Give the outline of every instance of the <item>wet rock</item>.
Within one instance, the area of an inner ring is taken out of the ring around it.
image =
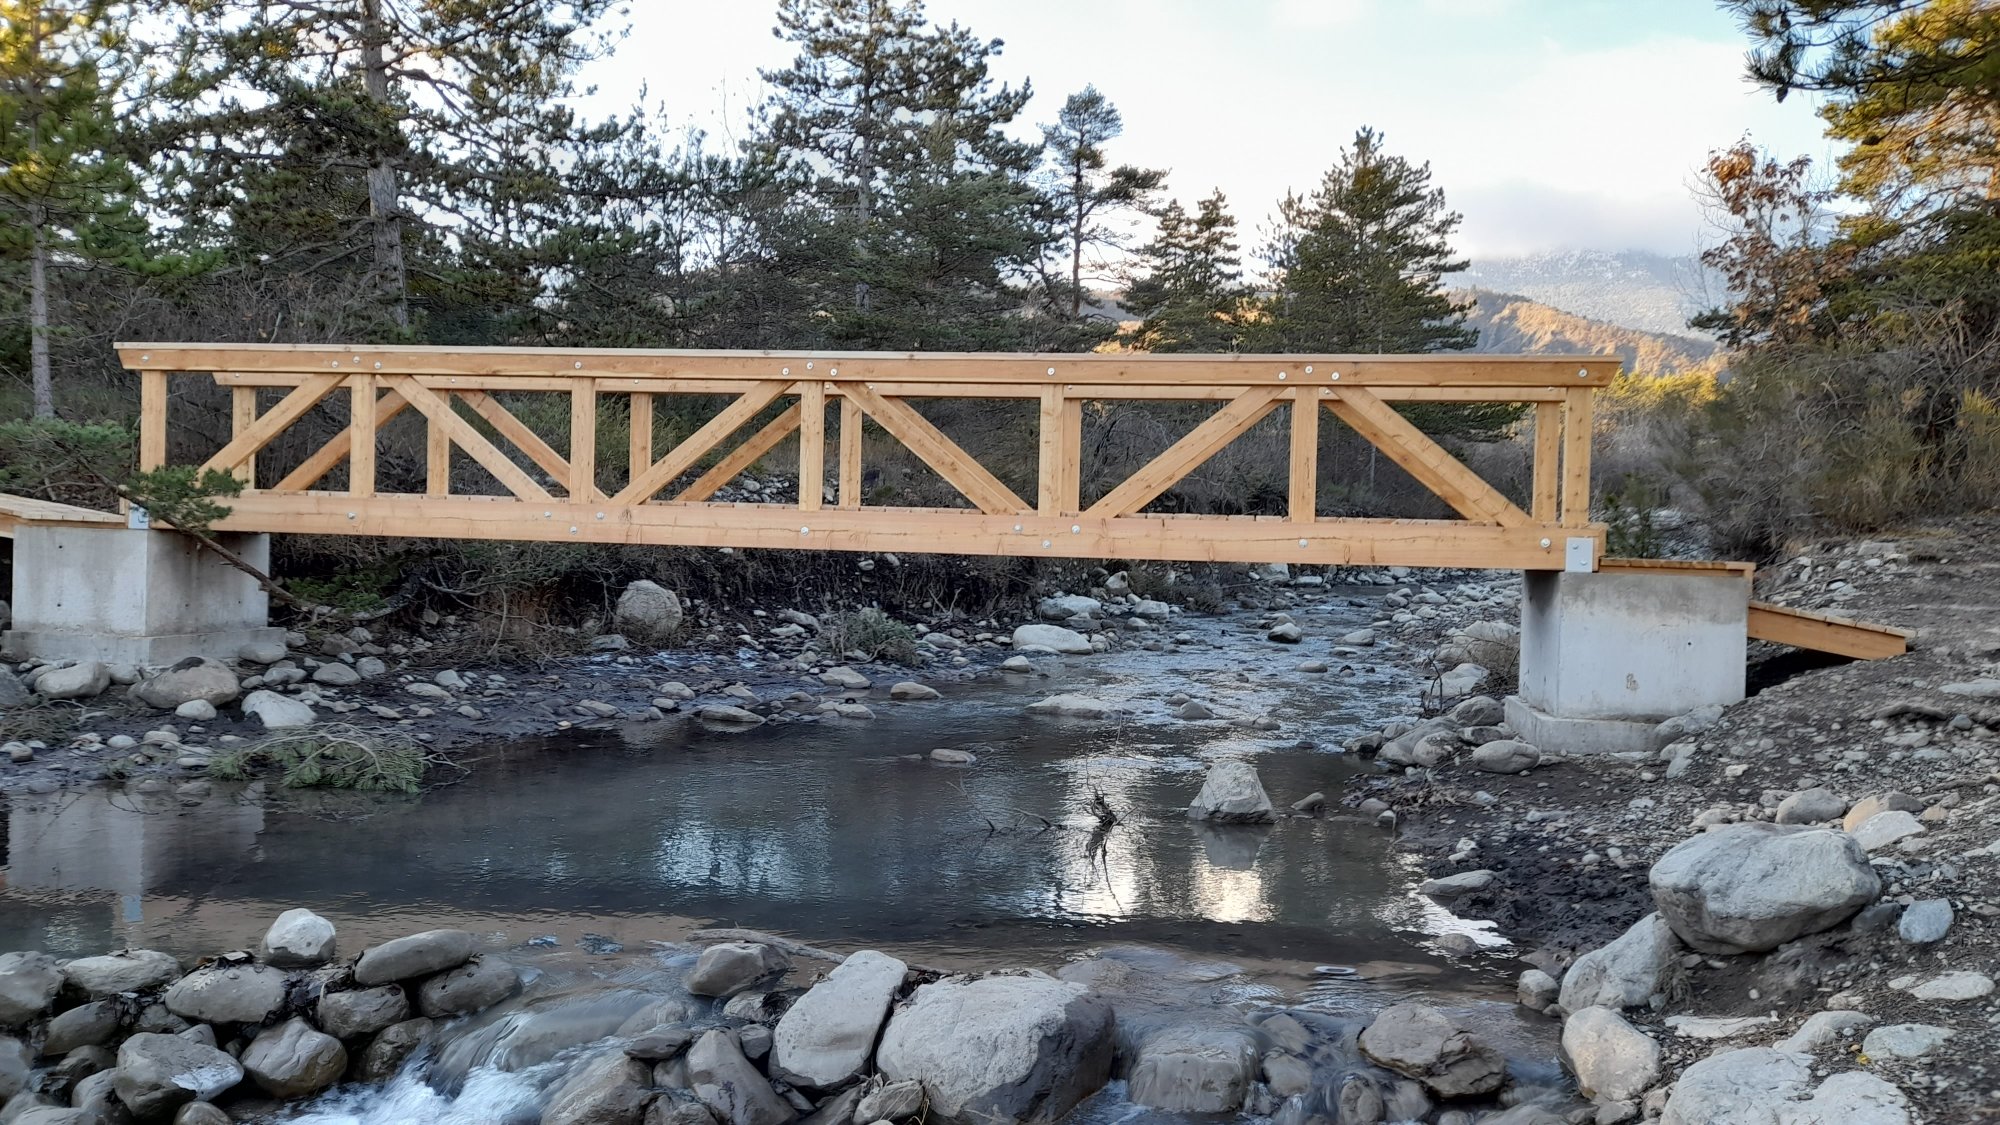
[[[1338,643],[1346,646],[1365,647],[1372,646],[1376,641],[1376,635],[1373,629],[1360,629],[1345,633],[1339,638]]]
[[[556,1089],[543,1111],[540,1125],[639,1125],[647,1103],[651,1098],[651,1067],[618,1051],[608,1051],[592,1059],[574,1071]]]
[[[61,964],[47,954],[39,952],[15,952],[0,955],[0,1027],[16,1028],[36,1019],[52,1005],[64,979]]]
[[[1066,655],[1083,655],[1093,652],[1089,639],[1076,631],[1064,627],[1047,624],[1029,624],[1018,627],[1012,634],[1012,646],[1019,651],[1043,650]]]
[[[317,721],[317,715],[309,704],[267,689],[261,689],[251,692],[242,702],[244,715],[256,718],[266,730],[292,729],[309,726]]]
[[[1176,1027],[1154,1033],[1141,1041],[1129,1078],[1128,1095],[1136,1104],[1173,1112],[1202,1113],[1233,1113],[1241,1109],[1258,1067],[1257,1047],[1246,1029],[1233,1028]]]
[[[311,968],[325,964],[333,958],[336,946],[336,933],[334,925],[326,919],[304,908],[294,908],[281,913],[267,931],[260,945],[259,956],[266,963],[279,968]]]
[[[892,1015],[878,1051],[877,1067],[888,1080],[921,1082],[934,1119],[969,1125],[996,1119],[1043,1125],[1060,1119],[1108,1079],[1114,1049],[1112,1009],[1082,986],[1037,975],[939,981],[921,986],[905,1006]]]
[[[34,679],[34,691],[48,700],[68,700],[93,698],[101,694],[109,687],[111,680],[108,668],[102,662],[86,661],[63,667],[45,670]]]
[[[668,1086],[648,1107],[642,1125],[717,1125],[715,1115],[686,1089]],[[656,1076],[654,1080],[656,1086],[663,1085]],[[840,1125],[835,1121],[828,1125]]]
[[[19,1040],[11,1037],[0,1037],[0,1100],[10,1099],[24,1091],[31,1081],[33,1059],[27,1046]]]
[[[865,1073],[890,1004],[903,984],[908,967],[900,960],[870,949],[853,953],[788,1009],[776,1027],[770,1071],[773,1077],[809,1089],[829,1089],[842,1086]]]
[[[1923,811],[1923,803],[1914,798],[1900,792],[1891,791],[1866,797],[1855,803],[1847,812],[1842,822],[1842,828],[1851,833],[1857,830],[1870,819],[1882,812],[1900,811],[1914,814]]]
[[[922,1083],[914,1081],[890,1082],[867,1090],[855,1106],[852,1120],[859,1122],[897,1121],[917,1116],[922,1109],[924,1096]]]
[[[62,975],[69,985],[91,997],[101,997],[120,993],[146,991],[168,983],[180,975],[180,963],[170,954],[148,950],[129,950],[115,953],[72,960],[62,966]]]
[[[1728,954],[1765,951],[1803,935],[1831,928],[1880,895],[1881,883],[1854,838],[1842,832],[1754,823],[1721,826],[1676,845],[1651,868],[1650,883],[1659,913],[1685,943],[1703,952]]]
[[[797,1110],[775,1092],[771,1085],[743,1055],[735,1038],[726,1030],[716,1029],[703,1034],[687,1052],[688,1078],[695,1096],[721,1121],[731,1125],[782,1125],[798,1116]]]
[[[1928,830],[1910,811],[1890,810],[1875,814],[1852,831],[1853,837],[1865,851],[1872,852],[1912,836],[1919,835]]]
[[[1275,819],[1273,806],[1254,767],[1248,762],[1237,760],[1222,760],[1208,767],[1201,790],[1187,811],[1191,818],[1216,823],[1268,823]]]
[[[733,705],[710,705],[702,708],[696,713],[698,718],[707,723],[725,727],[750,727],[763,724],[766,720],[763,716]]]
[[[1540,751],[1535,747],[1523,741],[1503,739],[1489,742],[1477,747],[1470,756],[1471,765],[1484,771],[1499,774],[1517,774],[1525,772],[1540,764]]]
[[[867,678],[849,667],[841,666],[828,669],[820,674],[821,681],[827,685],[850,691],[866,691],[871,685]]]
[[[63,1055],[79,1046],[101,1046],[110,1042],[117,1035],[121,1024],[120,1005],[114,1000],[99,1000],[83,1003],[56,1016],[48,1023],[42,1048],[43,1054],[49,1056]]]
[[[1212,719],[1216,717],[1214,712],[1204,704],[1196,700],[1189,700],[1179,705],[1175,712],[1176,717],[1185,720],[1201,720]]]
[[[722,998],[735,996],[781,975],[791,969],[790,961],[777,949],[761,943],[738,942],[713,945],[704,950],[687,976],[685,986],[692,995]]]
[[[358,1081],[377,1082],[386,1081],[400,1071],[406,1061],[428,1042],[436,1027],[435,1020],[417,1018],[393,1024],[377,1035],[363,1051],[355,1076]]]
[[[1027,657],[1017,655],[1008,658],[999,665],[1002,671],[1021,674],[1030,674],[1036,671],[1035,666]]]
[[[1424,1004],[1406,1001],[1383,1010],[1360,1036],[1359,1045],[1368,1060],[1417,1081],[1440,1097],[1452,1098],[1491,1093],[1501,1086],[1505,1077],[1505,1062],[1499,1051],[1479,1037],[1454,1025],[1446,1015]]]
[[[891,686],[889,695],[892,699],[900,701],[926,701],[940,699],[942,695],[936,689],[924,684],[913,681],[902,681]]]
[[[678,1026],[662,1026],[640,1034],[627,1043],[623,1049],[628,1056],[649,1063],[665,1061],[680,1056],[694,1040],[697,1033],[690,1028]]]
[[[514,965],[489,955],[474,958],[465,964],[438,974],[424,981],[418,989],[418,1008],[425,1017],[440,1018],[476,1014],[513,995],[519,988],[520,976]]]
[[[933,761],[945,764],[954,765],[970,765],[976,763],[976,756],[970,752],[951,748],[939,748],[931,750],[929,756]]]
[[[1688,1067],[1676,1081],[1660,1120],[1661,1125],[1719,1125],[1723,1123],[1839,1121],[1844,1125],[1908,1125],[1911,1120],[1907,1099],[1893,1086],[1871,1075],[1856,1071],[1839,1072],[1814,1088],[1810,1056],[1757,1047],[1715,1054]]]
[[[1847,808],[1847,801],[1827,788],[1813,788],[1795,793],[1780,803],[1775,814],[1775,821],[1780,824],[1820,824],[1841,817]]]
[[[232,1125],[232,1120],[226,1112],[213,1104],[198,1101],[188,1103],[180,1107],[173,1120],[173,1125]]]
[[[193,722],[203,723],[215,720],[218,715],[216,707],[204,700],[189,700],[173,710],[176,717]]]
[[[317,1020],[322,1029],[340,1039],[351,1039],[377,1032],[408,1019],[410,1015],[410,1005],[406,994],[400,985],[390,985],[323,994],[317,1004]]]
[[[1327,804],[1327,796],[1322,792],[1316,791],[1292,803],[1290,807],[1292,811],[1305,814],[1315,814],[1323,810]]]
[[[676,594],[649,580],[631,582],[621,593],[613,614],[614,627],[627,637],[644,643],[655,644],[669,640],[680,628],[684,619],[684,610]]]
[[[1660,1072],[1661,1049],[1657,1042],[1628,1023],[1615,1009],[1594,1006],[1571,1012],[1563,1025],[1562,1048],[1569,1058],[1582,1092],[1587,1096],[1610,1101],[1634,1100],[1656,1081]]]
[[[366,950],[355,965],[354,973],[356,982],[363,986],[381,985],[428,975],[457,967],[472,958],[476,947],[474,936],[465,930],[437,929],[395,939]]]
[[[277,1098],[303,1097],[329,1087],[340,1079],[347,1066],[347,1054],[339,1040],[316,1030],[302,1018],[294,1017],[259,1033],[242,1053],[242,1068],[258,1086]]]
[[[1275,643],[1288,644],[1298,644],[1304,639],[1303,631],[1295,622],[1285,621],[1272,626],[1266,633],[1266,639]]]
[[[1100,700],[1076,694],[1057,694],[1028,705],[1025,710],[1032,714],[1078,718],[1103,719],[1110,713],[1109,705]]]
[[[1554,978],[1542,970],[1530,968],[1522,973],[1517,982],[1517,1003],[1534,1011],[1543,1011],[1556,1001],[1559,993],[1559,986]]]
[[[245,1071],[236,1059],[221,1050],[172,1035],[141,1033],[129,1037],[120,1047],[112,1081],[118,1100],[140,1119],[164,1116],[182,1105],[196,1100],[209,1101],[240,1083]]]
[[[1954,914],[1950,902],[1944,899],[1931,899],[1913,902],[1902,912],[1897,924],[1898,935],[1904,941],[1913,944],[1931,944],[1943,939],[1954,921]]]
[[[162,1000],[170,1011],[186,1019],[206,1023],[263,1023],[283,1007],[287,990],[287,976],[281,971],[262,964],[214,965],[196,971],[183,978],[166,991]]]
[[[1683,947],[1670,926],[1659,914],[1648,914],[1608,944],[1579,958],[1564,976],[1559,1001],[1566,1011],[1574,1012],[1593,1006],[1619,1009],[1646,1005],[1654,994],[1663,993],[1666,979]]]

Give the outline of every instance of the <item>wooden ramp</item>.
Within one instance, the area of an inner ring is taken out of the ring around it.
[[[127,518],[122,515],[4,493],[0,493],[0,538],[13,538],[17,526],[23,523],[59,526],[124,526]]]
[[[1867,660],[1879,659],[1905,654],[1912,631],[1752,600],[1749,607],[1748,629],[1750,638]]]

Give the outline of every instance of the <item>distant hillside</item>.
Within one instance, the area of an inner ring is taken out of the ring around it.
[[[1692,337],[1639,330],[1567,312],[1516,294],[1474,289],[1457,291],[1453,296],[1474,301],[1475,309],[1468,314],[1467,323],[1481,333],[1476,351],[1491,353],[1574,353],[1619,355],[1628,370],[1650,374],[1667,373],[1697,367],[1717,352],[1714,342]]]
[[[1453,285],[1515,294],[1595,320],[1654,333],[1688,335],[1687,318],[1718,299],[1722,286],[1693,256],[1669,256],[1645,252],[1563,251],[1518,257],[1475,261],[1470,269],[1446,280]]]

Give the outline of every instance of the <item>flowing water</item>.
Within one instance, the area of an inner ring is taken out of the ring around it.
[[[876,720],[778,724],[731,733],[677,720],[480,751],[462,781],[413,798],[220,786],[201,800],[113,785],[7,799],[0,949],[42,948],[62,957],[140,946],[194,957],[251,945],[279,910],[306,904],[338,925],[344,953],[417,929],[465,927],[539,977],[525,998],[486,1022],[666,990],[687,933],[713,925],[758,928],[834,949],[877,947],[919,964],[957,970],[1021,965],[1053,971],[1095,949],[1136,965],[1161,1006],[1267,1002],[1351,1015],[1419,994],[1462,1008],[1532,1054],[1547,1047],[1513,1017],[1503,971],[1454,963],[1431,944],[1448,929],[1499,942],[1410,892],[1420,874],[1373,823],[1337,813],[1341,782],[1363,766],[1336,751],[1341,739],[1409,713],[1420,685],[1411,673],[1354,656],[1327,675],[1294,672],[1299,660],[1328,656],[1324,639],[1294,647],[1269,644],[1240,617],[1175,622],[1195,636],[1177,650],[1041,660],[1050,676],[986,673],[925,704],[871,700]],[[473,1064],[460,1089],[444,1094],[412,1074],[387,1087],[338,1095],[305,1119],[320,1125],[529,1120],[543,1074],[531,1065],[506,1073]],[[1224,755],[1250,758],[1280,805],[1318,789],[1335,798],[1334,814],[1255,828],[1203,828],[1183,815],[1208,762]],[[1024,715],[1022,704],[1059,690],[1091,694],[1127,708],[1112,721],[1063,720]],[[1272,715],[1279,732],[1172,719],[1162,697],[1181,690],[1227,715]],[[1336,597],[1298,616],[1315,639],[1367,623],[1371,611]],[[975,766],[947,766],[921,757],[939,746],[973,751]],[[1090,805],[1100,793],[1122,822],[1097,832]],[[1095,1115],[1120,1116],[1115,1096]],[[660,678],[681,678],[663,656]]]

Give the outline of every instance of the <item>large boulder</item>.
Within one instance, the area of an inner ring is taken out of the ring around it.
[[[651,1070],[646,1064],[615,1050],[603,1053],[576,1069],[556,1088],[540,1118],[541,1125],[640,1125],[645,1106],[651,1097]]]
[[[1505,1059],[1495,1047],[1454,1023],[1440,1011],[1418,1002],[1403,1002],[1383,1010],[1361,1034],[1359,1042],[1363,1055],[1377,1064],[1419,1082],[1442,1098],[1459,1098],[1491,1093],[1501,1086],[1505,1078]]]
[[[1259,1056],[1256,1042],[1246,1027],[1170,1027],[1146,1037],[1139,1044],[1129,1078],[1129,1097],[1134,1103],[1170,1112],[1191,1113],[1234,1113],[1240,1110],[1258,1070]]]
[[[1210,766],[1199,793],[1189,808],[1188,815],[1196,819],[1224,823],[1266,823],[1275,819],[1273,806],[1254,767],[1250,763],[1238,760],[1221,760]]]
[[[243,1051],[241,1061],[243,1068],[257,1085],[272,1096],[283,1098],[302,1097],[319,1091],[338,1082],[347,1067],[347,1053],[338,1039],[316,1030],[302,1018],[295,1017],[261,1031]]]
[[[52,1057],[63,1055],[78,1047],[105,1045],[115,1037],[121,1026],[121,1004],[115,1000],[95,1000],[68,1009],[49,1021],[42,1046],[42,1054]]]
[[[520,985],[520,975],[513,965],[496,957],[482,955],[458,967],[438,974],[424,981],[418,989],[418,1007],[424,1016],[438,1018],[476,1014],[513,995]]]
[[[120,1047],[112,1081],[118,1100],[140,1119],[165,1117],[181,1105],[197,1100],[208,1101],[241,1082],[245,1070],[235,1058],[215,1047],[174,1035],[141,1032],[128,1038]]]
[[[1656,1040],[1634,1027],[1612,1008],[1592,1006],[1572,1012],[1565,1020],[1561,1044],[1578,1079],[1579,1088],[1584,1095],[1606,1101],[1629,1101],[1637,1098],[1656,1082],[1660,1072],[1661,1049]]]
[[[63,976],[70,986],[91,997],[102,997],[121,993],[147,991],[169,983],[180,975],[180,964],[171,954],[151,950],[127,950],[114,953],[72,960],[62,967]]]
[[[770,1067],[771,1075],[797,1086],[822,1089],[840,1087],[866,1071],[889,1007],[904,981],[908,969],[904,962],[877,951],[863,950],[852,954],[787,1010],[775,1029]]]
[[[19,1040],[11,1037],[0,1037],[0,1101],[12,1098],[23,1091],[31,1082],[34,1059],[29,1048]],[[0,1109],[0,1116],[4,1116],[4,1109]]]
[[[268,930],[260,944],[259,955],[264,962],[280,968],[311,968],[321,966],[333,958],[336,944],[336,930],[331,922],[305,908],[294,908],[281,913]]]
[[[47,954],[39,952],[14,952],[0,956],[0,1027],[12,1028],[19,1027],[37,1018],[52,1005],[64,979],[61,964]]]
[[[631,639],[646,643],[660,643],[669,639],[679,630],[684,618],[684,609],[675,593],[649,580],[642,579],[629,584],[621,594],[613,614],[613,623],[618,632]]]
[[[262,964],[213,965],[196,971],[183,978],[166,991],[162,1000],[170,1012],[189,1020],[208,1023],[263,1023],[283,1007],[287,991],[287,975],[282,971]]]
[[[1664,991],[1664,981],[1681,950],[1681,943],[1668,923],[1658,913],[1645,916],[1614,941],[1579,958],[1563,977],[1559,1002],[1566,1011],[1575,1012],[1594,1005],[1615,1009],[1646,1005],[1653,995]]]
[[[371,1034],[408,1019],[411,1011],[407,995],[400,986],[392,984],[378,987],[322,994],[316,1008],[318,1023],[328,1033],[342,1039],[352,1039]]]
[[[1046,624],[1029,624],[1018,627],[1012,635],[1012,646],[1017,650],[1046,650],[1061,654],[1083,655],[1093,652],[1089,639],[1076,631],[1061,626]]]
[[[44,670],[34,680],[35,691],[48,700],[65,700],[93,698],[106,690],[111,682],[109,669],[101,662],[85,661],[63,667]]]
[[[1500,739],[1485,743],[1473,750],[1469,760],[1474,767],[1487,772],[1508,775],[1523,773],[1537,766],[1541,761],[1539,749],[1526,742],[1510,739]]]
[[[257,719],[265,730],[293,729],[310,726],[317,721],[317,716],[310,704],[265,688],[250,692],[241,705],[244,715]]]
[[[1442,666],[1471,664],[1493,669],[1512,669],[1519,664],[1520,632],[1518,627],[1508,622],[1493,620],[1471,623],[1449,635],[1436,651],[1435,661]]]
[[[10,668],[0,663],[0,711],[26,706],[31,701],[31,693]]]
[[[713,945],[704,950],[686,977],[685,986],[692,995],[721,998],[731,997],[781,975],[791,969],[790,961],[778,950],[763,943],[739,942]]]
[[[1107,1080],[1114,1052],[1113,1019],[1111,1008],[1081,985],[1034,975],[945,980],[921,986],[907,1004],[892,1016],[877,1053],[877,1068],[889,1081],[915,1080],[922,1083],[935,1119],[971,1125],[999,1119],[1041,1125],[1060,1119]]]
[[[734,1034],[721,1028],[704,1033],[689,1050],[686,1059],[688,1081],[696,1096],[724,1125],[783,1125],[797,1117],[797,1112],[744,1056]]]
[[[1845,832],[1749,822],[1717,827],[1675,846],[1651,868],[1650,882],[1658,912],[1685,943],[1702,952],[1729,954],[1767,951],[1803,935],[1821,931],[1840,923],[1880,895],[1881,883],[1860,846]]]
[[[1677,1077],[1659,1125],[1800,1125],[1837,1122],[1841,1125],[1908,1125],[1912,1120],[1907,1099],[1891,1084],[1861,1071],[1843,1071],[1814,1086],[1812,1056],[1768,1047],[1756,1047],[1714,1054],[1691,1065]]]
[[[1079,595],[1060,595],[1041,599],[1037,606],[1037,614],[1046,621],[1061,622],[1076,616],[1093,617],[1103,610],[1103,603],[1095,598]]]
[[[356,1069],[355,1079],[366,1082],[384,1082],[400,1071],[406,1061],[429,1042],[436,1030],[436,1021],[419,1017],[394,1024],[384,1029],[371,1040],[363,1051]]]
[[[241,688],[237,675],[230,667],[210,657],[190,657],[134,686],[129,693],[148,705],[163,710],[174,710],[189,702],[197,700],[219,707],[234,701],[241,695]]]
[[[1023,709],[1031,714],[1078,718],[1102,719],[1107,716],[1112,708],[1103,701],[1079,694],[1066,693],[1051,696],[1028,705]]]
[[[363,986],[381,985],[428,975],[457,967],[472,958],[476,949],[475,939],[470,932],[454,929],[437,929],[394,939],[365,951],[356,964],[354,972],[356,982]]]

